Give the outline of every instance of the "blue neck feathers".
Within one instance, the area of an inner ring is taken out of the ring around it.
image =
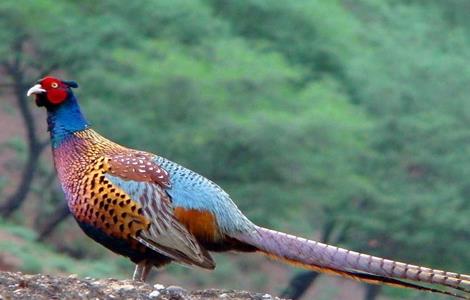
[[[72,93],[65,102],[58,106],[50,107],[48,109],[48,130],[50,131],[52,147],[56,148],[67,138],[71,136],[74,132],[81,131],[87,128],[90,126],[81,112],[77,100]]]

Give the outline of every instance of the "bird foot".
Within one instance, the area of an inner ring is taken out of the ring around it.
[[[152,264],[146,260],[145,260],[143,261],[142,261],[137,264],[136,265],[133,276],[133,280],[136,281],[145,282],[146,279],[153,265],[154,264]]]

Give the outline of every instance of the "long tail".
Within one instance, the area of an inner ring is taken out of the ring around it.
[[[470,299],[470,275],[465,275],[422,267],[385,259],[348,250],[264,228],[258,226],[255,231],[248,233],[242,233],[232,236],[245,243],[252,245],[268,256],[285,261],[291,264],[305,268],[325,273],[330,273],[371,283],[382,284],[412,288],[445,294],[464,299]],[[400,279],[433,284],[448,287],[462,291],[464,295],[457,294],[446,290],[440,290],[399,280]]]

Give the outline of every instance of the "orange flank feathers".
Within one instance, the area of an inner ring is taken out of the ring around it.
[[[194,209],[188,209],[177,207],[174,211],[175,216],[188,230],[191,233],[199,239],[201,239],[210,242],[216,241],[220,239],[220,233],[213,214],[207,211],[203,211]]]

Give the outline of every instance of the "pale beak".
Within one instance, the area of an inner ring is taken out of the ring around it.
[[[27,95],[28,97],[33,94],[37,94],[41,93],[46,92],[46,90],[42,88],[43,87],[39,84],[36,84],[27,91]]]

